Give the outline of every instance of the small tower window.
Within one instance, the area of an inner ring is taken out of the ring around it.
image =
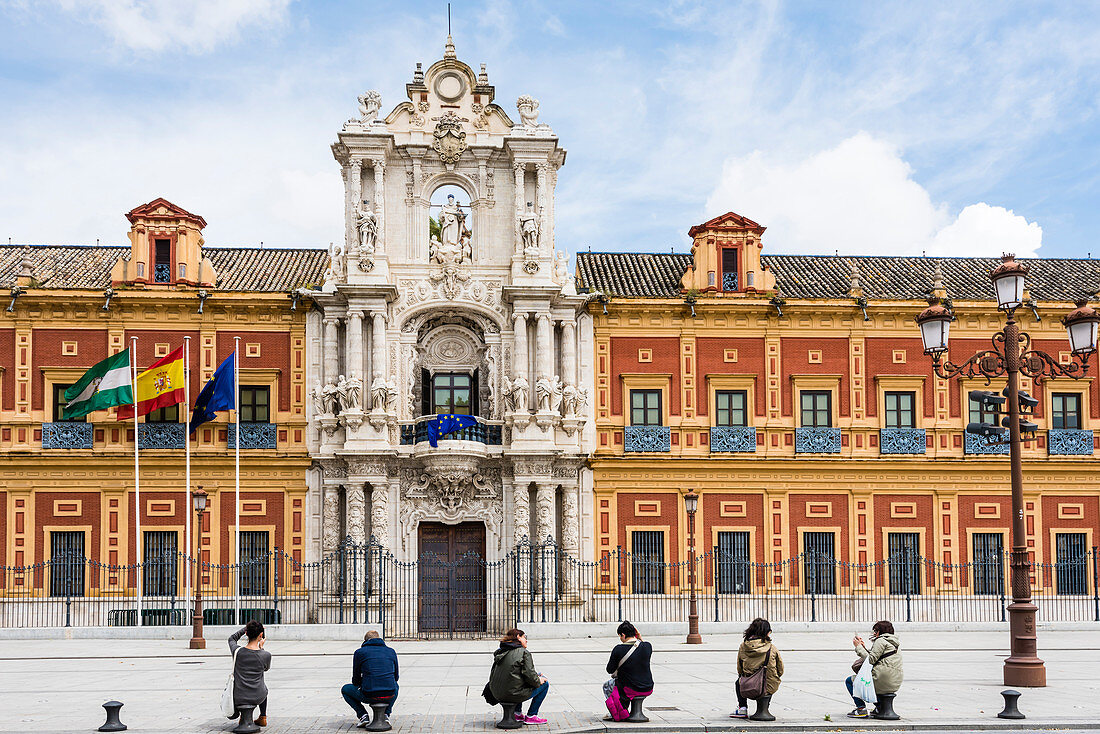
[[[154,271],[154,283],[171,283],[171,242],[167,239],[156,239],[154,243],[155,250]]]
[[[737,250],[733,248],[724,248],[722,251],[722,291],[734,291],[738,290],[738,273]]]

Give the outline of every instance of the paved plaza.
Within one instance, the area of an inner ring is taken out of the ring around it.
[[[903,720],[892,724],[845,718],[852,705],[842,685],[851,661],[850,631],[778,632],[775,639],[787,667],[782,686],[773,700],[774,725],[731,720],[737,635],[707,635],[704,645],[687,647],[680,637],[653,637],[655,692],[648,701],[649,725],[605,724],[600,688],[612,639],[610,625],[607,639],[532,639],[531,647],[537,667],[552,683],[542,712],[551,722],[537,731],[598,731],[627,728],[644,731],[719,731],[759,729],[795,731],[922,729],[927,731],[999,728],[1100,730],[1100,630],[1043,632],[1040,639],[1050,684],[1044,690],[1024,691],[1019,705],[1029,719],[1020,723],[1001,720],[994,715],[1001,709],[1000,680],[1006,631],[932,632],[900,629],[907,677],[895,705]],[[231,730],[232,724],[220,716],[217,705],[230,660],[224,640],[212,640],[208,651],[189,651],[180,640],[0,640],[0,689],[6,693],[0,732],[89,732],[104,722],[102,703],[113,698],[123,702],[122,719],[132,732],[215,732]],[[494,641],[393,642],[401,660],[401,693],[393,721],[397,732],[490,731],[500,708],[490,708],[481,697],[495,645]],[[356,730],[351,713],[339,696],[339,687],[350,679],[352,642],[280,641],[274,634],[266,647],[275,656],[267,680],[271,692],[268,733]]]

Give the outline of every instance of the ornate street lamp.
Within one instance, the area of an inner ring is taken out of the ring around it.
[[[1044,378],[1067,377],[1079,380],[1087,371],[1089,358],[1097,349],[1097,331],[1100,315],[1083,301],[1077,301],[1077,309],[1063,319],[1075,361],[1064,364],[1045,352],[1031,348],[1031,337],[1019,328],[1013,312],[1022,305],[1027,267],[1007,253],[1002,263],[990,273],[999,308],[1007,313],[1005,326],[992,337],[993,349],[979,352],[959,364],[943,359],[948,350],[949,325],[953,315],[936,298],[916,319],[920,328],[925,353],[932,357],[934,371],[942,379],[960,377],[985,379],[987,386],[993,378],[1007,376],[1008,427],[1011,474],[1012,524],[1011,576],[1012,602],[1008,607],[1011,639],[1010,654],[1003,665],[1004,685],[1035,687],[1046,686],[1045,664],[1037,657],[1036,606],[1031,602],[1030,561],[1027,553],[1022,480],[1019,374],[1023,373],[1040,385]]]
[[[692,489],[684,496],[685,509],[688,516],[690,580],[689,615],[689,632],[686,639],[686,644],[701,644],[702,640],[699,630],[699,620],[697,607],[696,584],[695,524],[695,517],[698,506],[699,495]]]
[[[189,649],[206,649],[205,640],[203,634],[203,618],[201,588],[201,552],[202,518],[207,505],[208,494],[199,486],[192,493],[193,508],[196,514],[196,531],[194,599],[193,634],[189,645]]]

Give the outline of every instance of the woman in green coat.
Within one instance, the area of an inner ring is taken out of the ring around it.
[[[537,716],[540,707],[548,692],[549,685],[547,679],[535,670],[532,657],[527,648],[528,641],[525,632],[514,628],[507,631],[500,642],[500,646],[494,654],[494,660],[489,682],[490,693],[499,701],[520,703],[515,712],[515,720],[529,724],[547,724],[547,720]],[[531,700],[526,717],[522,712],[522,702]]]
[[[853,639],[855,652],[861,660],[869,659],[872,666],[872,679],[876,694],[893,694],[899,690],[903,679],[903,668],[899,642],[892,623],[888,621],[878,621],[872,627],[872,644],[869,650],[863,639],[857,635]],[[868,717],[865,701],[853,695],[854,676],[849,676],[845,682],[849,693],[853,698],[856,708],[847,715],[853,718],[863,718]]]

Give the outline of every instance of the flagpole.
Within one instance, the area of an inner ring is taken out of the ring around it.
[[[140,483],[139,476],[139,449],[138,420],[136,400],[137,396],[136,384],[137,374],[137,354],[136,349],[137,337],[131,337],[131,378],[134,432],[135,507],[135,536],[137,579],[136,616],[136,625],[141,628],[142,622],[143,574],[144,570],[142,548]]]
[[[242,571],[240,557],[240,446],[242,438],[240,427],[240,406],[239,363],[239,336],[235,336],[234,359],[234,399],[236,430],[235,453],[235,545],[234,556],[238,570],[235,575],[235,623],[240,623],[240,575]]]
[[[185,520],[185,553],[181,556],[186,559],[192,551],[192,533],[190,503],[190,480],[191,461],[189,425],[185,424],[184,433],[185,447],[185,482],[183,502]],[[184,356],[185,420],[187,420],[190,407],[190,365],[189,354],[190,336],[184,336]],[[191,562],[186,562],[185,577],[185,599],[191,600]]]

